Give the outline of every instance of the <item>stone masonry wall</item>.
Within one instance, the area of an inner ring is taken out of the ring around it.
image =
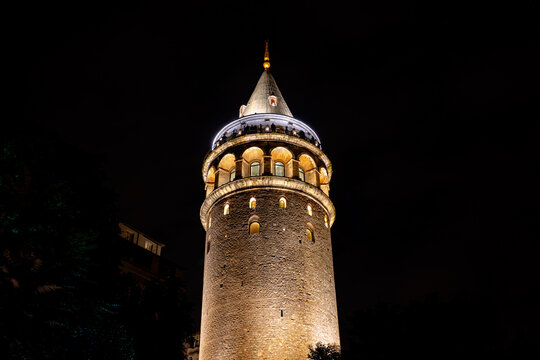
[[[202,313],[200,360],[246,360],[257,359],[280,360],[306,360],[309,346],[318,342],[340,344],[339,335],[332,256],[330,229],[325,226],[324,218],[327,214],[322,207],[298,191],[271,189],[247,189],[234,192],[218,201],[211,210],[211,225],[207,232]],[[255,216],[259,217],[260,233],[249,235],[249,220]],[[311,223],[315,241],[308,241],[306,233],[307,223]],[[279,208],[279,198],[286,197],[287,208]],[[255,196],[257,203],[254,209],[249,209],[249,199]],[[313,215],[309,215],[306,208],[307,204],[312,205]],[[229,203],[229,214],[224,216],[223,209]]]

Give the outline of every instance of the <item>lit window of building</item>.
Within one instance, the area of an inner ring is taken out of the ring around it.
[[[301,168],[299,168],[299,178],[301,181],[305,181],[305,174],[303,169]]]
[[[312,209],[311,205],[308,204],[307,207],[307,211],[310,216],[312,216]]]
[[[224,209],[224,215],[228,215],[229,213],[229,204],[225,204]]]
[[[253,197],[252,197],[249,202],[249,208],[254,209],[256,206],[256,199]]]
[[[281,208],[286,208],[287,204],[286,199],[283,197],[282,196],[279,200],[279,204]]]
[[[326,216],[324,216],[324,220],[325,226],[327,229],[329,227],[328,222],[328,217]]]
[[[255,234],[260,232],[260,226],[259,222],[252,222],[249,228],[250,234]]]
[[[308,229],[306,229],[306,237],[308,241],[310,241],[314,242],[314,240],[312,230]]]
[[[274,170],[276,176],[285,176],[285,167],[283,163],[281,162],[276,162],[274,168],[275,168],[275,172]]]
[[[251,162],[250,171],[250,176],[260,176],[260,163],[256,161],[252,163]]]
[[[229,181],[231,181],[235,180],[236,174],[236,170],[234,167],[230,172]]]

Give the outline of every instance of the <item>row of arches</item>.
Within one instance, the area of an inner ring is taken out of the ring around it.
[[[207,194],[222,185],[240,178],[263,176],[279,176],[293,178],[309,183],[320,188],[327,194],[329,190],[329,181],[327,169],[324,166],[318,167],[316,162],[310,154],[302,153],[296,159],[291,151],[284,147],[280,146],[273,148],[268,155],[265,155],[262,149],[254,146],[246,149],[238,159],[233,153],[228,153],[222,156],[216,167],[211,165],[206,177],[207,181]]]

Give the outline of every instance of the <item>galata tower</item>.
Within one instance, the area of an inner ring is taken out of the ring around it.
[[[329,197],[329,185],[332,174],[331,162],[322,150],[321,142],[317,134],[307,125],[293,116],[269,70],[270,64],[267,43],[263,64],[264,70],[247,104],[240,107],[239,118],[223,127],[214,138],[211,151],[204,160],[202,171],[207,195],[200,210],[200,217],[206,233],[204,277],[199,359],[204,360],[306,360],[309,346],[318,342],[340,345],[330,230],[335,218],[335,208]]]

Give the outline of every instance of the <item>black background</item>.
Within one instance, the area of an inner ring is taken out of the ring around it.
[[[379,303],[404,304],[435,294],[444,301],[465,293],[483,296],[506,326],[538,331],[540,293],[539,288],[538,125],[538,4],[532,1],[471,3],[428,1],[370,1],[347,5],[332,1],[322,6],[312,2],[195,2],[73,1],[61,2],[20,3],[6,10],[5,73],[15,81],[9,85],[8,109],[15,110],[1,121],[17,121],[40,127],[85,150],[102,157],[109,185],[117,193],[120,218],[167,245],[163,254],[185,268],[188,289],[193,302],[200,308],[205,234],[199,220],[199,209],[205,195],[200,166],[216,132],[237,116],[239,106],[246,103],[261,73],[265,39],[270,39],[271,70],[294,116],[316,130],[334,167],[330,193],[338,214],[332,230],[339,318]]]

